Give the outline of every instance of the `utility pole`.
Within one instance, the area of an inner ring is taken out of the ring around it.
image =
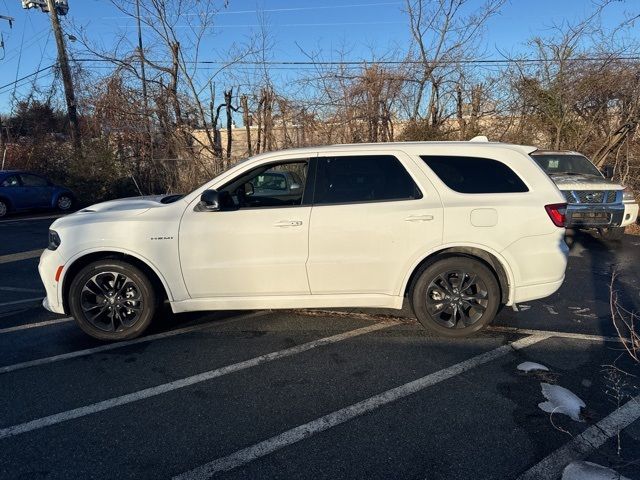
[[[40,8],[44,13],[48,12],[51,20],[52,27],[56,41],[58,56],[58,64],[61,72],[65,93],[72,143],[75,151],[81,155],[81,137],[72,77],[69,65],[64,38],[60,24],[59,18],[59,14],[66,15],[68,8],[68,4],[67,0],[22,0],[23,8]]]

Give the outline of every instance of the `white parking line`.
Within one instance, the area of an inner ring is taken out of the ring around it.
[[[518,480],[550,480],[559,478],[563,470],[570,462],[584,458],[601,446],[608,440],[616,435],[622,430],[640,418],[640,396],[636,396],[596,424],[590,427],[557,450],[552,453],[518,477]]]
[[[219,472],[230,470],[243,465],[336,426],[395,401],[408,396],[465,372],[471,369],[506,355],[514,350],[518,350],[530,346],[549,337],[543,335],[532,335],[497,348],[390,390],[384,392],[284,432],[254,445],[208,463],[197,468],[174,477],[174,480],[194,480],[207,479]]]
[[[23,304],[27,303],[42,302],[43,298],[43,296],[39,296],[41,297],[36,297],[32,298],[19,300],[15,301],[0,303],[0,307],[5,306],[9,306]]]
[[[18,331],[49,326],[73,321],[73,317],[67,317],[59,319],[51,320],[41,322],[19,325],[2,329],[0,329],[0,334],[10,333]]]
[[[117,349],[123,347],[156,340],[166,338],[177,335],[205,329],[214,326],[214,323],[208,322],[203,324],[172,330],[131,340],[107,344],[92,348],[70,352],[53,356],[36,359],[2,367],[0,367],[0,374],[11,372],[31,367],[53,363],[69,359],[81,357],[101,352]],[[227,320],[240,321],[269,314],[271,311],[262,311],[233,317],[231,317]]]
[[[11,437],[24,433],[89,415],[116,407],[156,396],[182,388],[207,381],[272,361],[362,335],[393,326],[399,324],[395,322],[382,322],[373,325],[327,337],[286,349],[259,356],[248,360],[167,383],[71,410],[36,419],[28,422],[0,429],[0,439]]]
[[[40,250],[35,250],[22,252],[0,256],[0,264],[10,263],[27,259],[35,258],[40,256],[45,249],[38,249]]]
[[[618,337],[583,334],[558,331],[553,331],[529,329],[523,329],[515,327],[497,326],[491,326],[486,329],[488,331],[500,333],[510,333],[528,335],[534,335],[539,334],[554,337],[583,340],[605,342],[614,342],[621,343],[624,341]]]
[[[61,218],[67,214],[58,214],[54,215],[43,216],[33,217],[17,218],[5,220],[0,221],[0,225],[3,224],[10,224],[22,222],[27,221],[33,221],[49,219],[54,219]]]
[[[16,287],[0,286],[0,291],[18,292],[27,293],[44,293],[44,289],[35,289]]]

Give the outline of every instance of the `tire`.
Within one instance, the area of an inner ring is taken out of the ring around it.
[[[622,240],[625,231],[625,227],[610,227],[608,228],[599,228],[598,231],[602,239],[609,241],[618,241]]]
[[[83,268],[73,279],[69,289],[68,303],[71,314],[84,332],[97,339],[105,341],[117,341],[137,338],[149,327],[156,310],[158,297],[150,280],[141,270],[128,263],[113,259],[105,259],[90,264]]]
[[[9,206],[7,202],[3,200],[0,200],[0,218],[1,218],[5,217],[8,213],[9,209]]]
[[[465,337],[477,332],[493,321],[501,303],[501,293],[498,281],[493,272],[481,262],[467,257],[457,256],[440,259],[425,267],[416,280],[411,292],[411,302],[416,317],[427,330],[442,336],[458,338]],[[459,287],[462,280],[462,291]]]
[[[64,194],[57,198],[56,205],[57,209],[61,211],[69,211],[73,206],[73,198],[69,195]]]

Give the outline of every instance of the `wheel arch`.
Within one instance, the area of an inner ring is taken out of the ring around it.
[[[3,195],[0,195],[0,201],[3,201],[7,206],[7,211],[10,211],[12,208],[12,204],[11,200],[7,197]]]
[[[158,295],[160,302],[167,300],[172,300],[171,291],[163,277],[151,263],[144,259],[126,252],[118,251],[101,251],[89,252],[77,257],[71,262],[67,268],[63,278],[61,291],[63,308],[65,312],[69,312],[68,294],[73,279],[82,268],[91,263],[99,260],[110,259],[115,259],[126,262],[140,269],[149,279]]]
[[[409,277],[404,286],[404,296],[408,296],[413,288],[415,282],[422,271],[428,266],[440,259],[455,256],[462,256],[475,259],[487,266],[497,278],[501,293],[501,303],[508,304],[511,294],[511,283],[509,272],[504,262],[499,259],[496,255],[484,249],[473,246],[453,246],[446,247],[431,253],[419,261],[417,265],[413,268]]]

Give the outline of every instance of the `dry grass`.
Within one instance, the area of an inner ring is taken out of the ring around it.
[[[640,226],[637,222],[626,227],[625,233],[627,234],[640,236]]]

